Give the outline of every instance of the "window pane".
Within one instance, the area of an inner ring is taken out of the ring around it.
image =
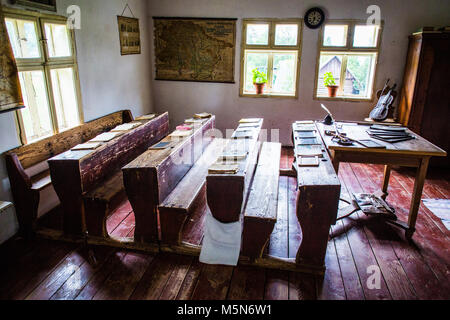
[[[31,71],[27,72],[19,72],[19,77],[23,94],[24,102],[26,108],[22,109],[21,111],[25,132],[28,142],[40,139],[53,134],[48,99],[47,99],[45,79],[43,71]]]
[[[250,45],[268,45],[269,43],[269,25],[267,24],[248,24],[247,27],[247,44]]]
[[[323,45],[326,46],[342,47],[346,46],[347,42],[348,25],[327,25],[325,26],[324,35],[324,41]]]
[[[61,57],[67,57],[72,55],[69,43],[68,30],[65,24],[55,24],[45,23],[45,32],[48,45],[49,56],[52,58]]]
[[[244,91],[249,92],[255,92],[256,90],[253,83],[253,75],[252,71],[255,69],[266,74],[268,73],[268,67],[269,55],[268,53],[264,53],[246,52],[245,75],[245,86]]]
[[[355,27],[354,41],[353,46],[356,47],[377,47],[379,28],[378,26],[368,25],[360,25]]]
[[[19,59],[23,59],[40,58],[40,54],[37,37],[36,26],[34,21],[5,18],[8,33],[13,50],[15,58]]]
[[[51,70],[51,78],[58,122],[59,130],[62,131],[78,126],[80,123],[78,108],[78,104],[74,80],[73,68],[65,68],[63,69],[55,69]]]
[[[344,96],[356,96],[362,98],[370,98],[372,86],[374,70],[374,66],[376,57],[375,55],[349,55],[347,63],[347,72],[345,84],[344,89]]]
[[[319,77],[318,81],[317,90],[317,96],[321,96],[326,97],[328,96],[328,89],[324,83],[324,78],[325,74],[331,72],[335,79],[336,85],[340,85],[340,79],[342,67],[343,55],[337,55],[326,53],[322,53],[320,57]]]
[[[276,25],[275,45],[280,46],[296,46],[298,41],[298,25]]]
[[[297,65],[297,53],[274,53],[273,64],[273,80],[272,93],[276,93],[287,94],[295,95],[296,71],[297,71],[296,65]]]

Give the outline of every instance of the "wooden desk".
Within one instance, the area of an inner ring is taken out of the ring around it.
[[[132,130],[104,144],[96,150],[76,151],[68,151],[53,158],[48,161],[50,169],[52,181],[56,192],[61,202],[64,216],[63,221],[64,233],[67,235],[81,235],[84,230],[83,215],[83,206],[82,195],[89,191],[113,175],[125,165],[147,150],[150,146],[156,143],[165,137],[169,131],[169,119],[168,112],[149,121],[144,121],[143,125]]]
[[[324,131],[329,130],[335,131],[334,126],[326,126],[321,123],[317,123],[318,128],[324,142],[333,160],[333,164],[337,173],[341,162],[373,164],[380,164],[385,165],[385,169],[384,180],[382,190],[384,199],[386,198],[388,189],[392,166],[402,166],[418,168],[415,183],[410,210],[408,222],[391,222],[394,224],[406,230],[406,237],[410,239],[414,233],[424,185],[431,157],[443,157],[448,156],[446,152],[419,136],[411,132],[417,138],[414,140],[392,144],[383,142],[378,140],[373,140],[380,144],[385,145],[387,149],[373,149],[365,148],[355,143],[354,146],[342,146],[333,141],[332,137],[326,136]],[[371,125],[365,125],[349,123],[338,123],[343,125],[342,132],[347,134],[349,138],[357,140],[371,139],[367,132]]]
[[[209,174],[206,179],[207,187],[207,201],[212,214],[215,219],[223,223],[234,223],[240,220],[243,208],[253,174],[257,165],[260,148],[259,140],[264,120],[260,118],[258,123],[255,123],[254,134],[253,138],[249,139],[235,139],[230,141],[224,150],[225,153],[229,151],[236,150],[247,152],[247,158],[239,163],[239,171],[235,174]]]
[[[161,141],[164,142],[175,143],[168,148],[163,150],[148,150],[122,169],[126,193],[134,211],[136,223],[135,230],[135,243],[154,243],[159,241],[158,207],[171,193],[178,184],[191,169],[201,156],[213,139],[211,130],[214,130],[216,118],[214,116],[204,120],[201,126],[195,127],[193,132],[190,136],[173,141],[170,136]]]

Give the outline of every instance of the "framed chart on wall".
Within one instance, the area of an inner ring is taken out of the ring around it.
[[[29,7],[32,7],[46,10],[51,11],[55,11],[56,13],[56,0],[13,0],[13,3]]]
[[[120,39],[121,55],[125,55],[140,54],[141,52],[140,27],[139,29],[139,19],[121,16],[118,16],[118,23]]]

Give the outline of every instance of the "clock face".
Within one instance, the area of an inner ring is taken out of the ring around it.
[[[324,23],[325,19],[325,15],[323,11],[319,8],[313,8],[309,10],[308,11],[305,16],[305,23],[308,27],[312,29],[316,29],[318,28]]]

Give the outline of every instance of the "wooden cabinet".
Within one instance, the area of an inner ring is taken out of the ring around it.
[[[415,132],[448,152],[450,148],[450,83],[449,79],[450,71],[450,33],[423,33],[410,36],[409,49],[399,107],[399,121]],[[450,167],[450,157],[432,160],[433,165]]]

